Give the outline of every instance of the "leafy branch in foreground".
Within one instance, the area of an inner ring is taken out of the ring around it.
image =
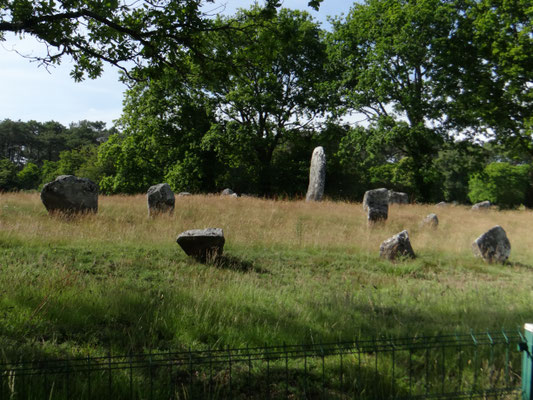
[[[75,63],[72,75],[75,80],[82,80],[86,75],[93,79],[101,75],[105,61],[127,72],[132,68],[145,67],[158,68],[165,65],[182,70],[186,68],[184,61],[186,54],[201,57],[198,34],[212,30],[228,29],[229,27],[214,27],[212,17],[202,8],[208,3],[213,3],[213,0],[141,0],[128,2],[124,0],[42,0],[38,1],[22,0],[0,0],[0,41],[6,40],[5,32],[32,36],[47,45],[47,52],[41,56],[27,56],[46,65],[58,64],[65,55],[72,57]],[[265,0],[265,12],[269,12],[279,6],[277,0]],[[318,7],[319,1],[313,0],[308,4],[312,7]]]

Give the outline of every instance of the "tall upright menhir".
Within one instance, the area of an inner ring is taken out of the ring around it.
[[[312,156],[310,168],[309,179],[309,184],[306,196],[306,201],[321,201],[323,197],[324,189],[325,185],[326,167],[326,158],[324,150],[322,146],[319,146],[314,149]]]

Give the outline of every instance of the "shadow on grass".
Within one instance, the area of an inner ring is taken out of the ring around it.
[[[269,273],[269,270],[264,269],[257,265],[252,261],[246,260],[235,256],[224,254],[212,262],[206,262],[207,264],[211,264],[219,268],[237,271],[242,272],[253,272],[263,274]]]
[[[528,264],[526,264],[519,262],[507,262],[506,265],[508,265],[512,267],[516,267],[521,268],[533,270],[533,266]]]

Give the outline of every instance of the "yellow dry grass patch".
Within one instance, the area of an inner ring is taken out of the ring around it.
[[[471,244],[480,235],[495,225],[501,225],[506,231],[512,246],[511,261],[526,264],[533,258],[533,242],[529,230],[533,223],[533,213],[529,211],[472,211],[468,206],[452,206],[439,208],[433,205],[392,205],[389,210],[389,218],[386,223],[371,229],[367,227],[365,214],[360,203],[326,201],[317,203],[307,203],[303,201],[281,201],[253,198],[235,198],[210,195],[200,195],[176,198],[176,207],[173,215],[163,215],[152,219],[148,218],[145,196],[100,196],[98,214],[69,219],[53,217],[48,215],[37,193],[0,194],[0,228],[4,233],[21,238],[58,242],[81,241],[123,244],[142,243],[146,245],[172,243],[180,232],[190,229],[200,229],[208,227],[218,227],[223,228],[228,246],[259,246],[263,248],[286,246],[293,248],[309,248],[319,250],[336,249],[350,253],[376,254],[382,241],[404,229],[408,230],[414,250],[418,254],[431,256],[441,254],[459,258],[472,257]],[[438,215],[439,225],[436,230],[420,227],[421,220],[432,211]]]

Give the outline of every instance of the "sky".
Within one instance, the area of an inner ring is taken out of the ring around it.
[[[41,122],[54,120],[67,126],[72,122],[77,122],[82,120],[103,121],[110,127],[121,114],[123,96],[126,86],[119,81],[119,74],[117,69],[107,66],[102,76],[94,80],[88,79],[80,83],[74,82],[69,74],[73,66],[68,58],[63,59],[61,65],[47,69],[36,62],[31,62],[20,55],[41,54],[44,46],[29,36],[23,38],[13,35],[6,35],[6,40],[0,43],[0,120],[8,119],[25,121],[34,120]],[[306,10],[327,29],[327,16],[336,16],[347,13],[353,3],[349,0],[324,0],[318,13],[307,6],[308,0],[284,0],[282,6],[288,8]],[[239,8],[247,8],[255,2],[251,0],[216,0],[214,4],[208,3],[205,10],[232,15]]]

